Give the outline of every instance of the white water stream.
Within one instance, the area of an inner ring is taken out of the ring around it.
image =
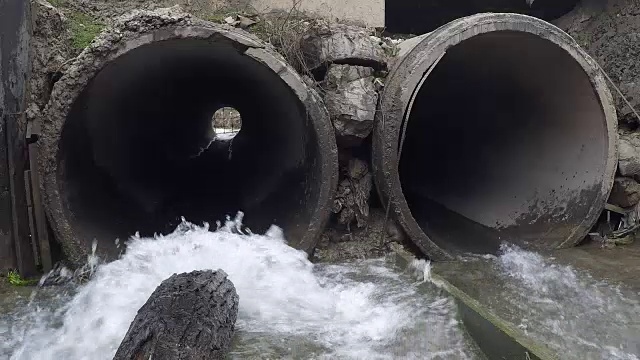
[[[23,360],[99,360],[112,358],[138,310],[162,281],[173,274],[203,269],[223,269],[235,285],[240,301],[232,358],[295,359],[466,359],[475,357],[455,318],[455,309],[452,300],[435,291],[425,292],[416,280],[394,268],[383,259],[342,265],[314,265],[307,260],[306,254],[287,246],[279,228],[273,227],[264,235],[238,234],[241,218],[227,223],[216,231],[184,222],[170,235],[154,238],[133,238],[128,245],[127,252],[121,259],[98,267],[91,281],[77,288],[46,294],[51,289],[43,289],[18,303],[10,314],[0,314],[0,359]]]
[[[520,319],[520,327],[526,333],[549,347],[565,359],[601,359],[640,360],[640,309],[639,294],[593,279],[589,274],[577,271],[572,267],[556,264],[553,260],[532,252],[522,250],[516,247],[502,246],[503,254],[494,260],[499,270],[505,277],[506,290],[503,297]]]
[[[172,274],[205,269],[224,269],[235,286],[240,298],[239,312],[231,358],[246,359],[477,359],[477,350],[465,335],[457,321],[454,302],[432,286],[426,286],[413,275],[400,271],[384,259],[362,261],[338,265],[312,264],[304,253],[287,246],[279,228],[273,227],[264,235],[242,234],[241,217],[213,231],[184,222],[170,235],[153,238],[134,237],[129,242],[126,254],[119,260],[98,266],[92,280],[84,285],[44,288],[16,297],[0,297],[0,360],[93,360],[112,359],[133,318],[157,286]],[[493,273],[497,288],[481,282],[479,289],[505,307],[499,314],[509,314],[524,332],[567,359],[605,359],[638,360],[640,352],[640,304],[635,296],[536,254],[511,247],[504,247],[502,255],[480,257],[483,266],[474,270],[484,274]],[[420,274],[428,278],[429,267],[421,264]],[[469,260],[465,266],[470,271],[477,260]]]

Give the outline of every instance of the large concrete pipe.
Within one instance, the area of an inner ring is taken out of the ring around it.
[[[308,251],[313,249],[330,213],[329,208],[337,180],[337,152],[334,135],[327,113],[318,96],[276,53],[245,32],[200,21],[183,14],[159,11],[139,13],[123,21],[102,35],[81,55],[55,86],[47,111],[48,116],[40,140],[46,209],[57,237],[71,261],[80,265],[95,238],[99,255],[112,259],[120,251],[115,244],[115,239],[125,240],[137,231],[144,235],[172,231],[181,216],[194,223],[217,221],[240,210],[245,213],[244,223],[254,232],[261,232],[272,224],[280,225],[292,246]],[[232,140],[220,140],[212,132],[212,115],[221,107],[234,107],[242,116],[242,129]]]
[[[445,259],[461,252],[495,252],[502,241],[510,241],[532,249],[572,246],[582,240],[602,211],[611,188],[617,160],[616,115],[610,92],[597,65],[569,36],[549,23],[525,15],[505,14],[479,14],[451,22],[413,43],[416,47],[402,50],[404,54],[390,74],[383,94],[373,141],[374,176],[385,205],[390,200],[392,211],[415,244],[426,254],[435,259]],[[406,135],[398,163],[402,127],[406,124]]]

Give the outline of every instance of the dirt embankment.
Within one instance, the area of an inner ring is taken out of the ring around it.
[[[609,203],[625,208],[637,207],[640,200],[640,141],[640,121],[629,104],[638,112],[640,105],[640,49],[638,45],[640,29],[640,2],[636,0],[582,0],[574,10],[554,22],[558,26],[568,33],[596,60],[613,82],[610,87],[615,100],[620,129],[619,154],[620,158],[617,175]],[[620,95],[616,86],[629,103]]]

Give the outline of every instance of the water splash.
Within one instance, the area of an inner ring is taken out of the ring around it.
[[[567,359],[607,359],[638,360],[640,352],[640,302],[633,300],[620,288],[591,278],[588,274],[578,272],[570,267],[556,264],[540,255],[511,246],[504,245],[501,250],[502,254],[495,261],[502,273],[508,277],[507,285],[510,301],[519,313],[522,320],[519,328],[547,344]]]
[[[274,226],[263,235],[255,235],[242,230],[241,216],[222,224],[214,231],[183,221],[173,233],[155,238],[134,237],[128,242],[126,254],[116,261],[98,266],[89,282],[79,287],[71,287],[67,293],[48,297],[45,290],[38,295],[45,300],[31,302],[8,316],[0,315],[0,329],[4,328],[6,339],[0,339],[0,358],[5,354],[13,360],[86,359],[96,360],[112,358],[136,313],[157,286],[172,274],[205,269],[223,269],[236,287],[240,300],[237,329],[232,358],[286,358],[377,359],[410,358],[464,359],[473,357],[455,319],[454,306],[450,299],[425,291],[407,275],[395,271],[383,260],[365,261],[347,265],[314,265],[309,262],[305,253],[287,246],[280,229]]]

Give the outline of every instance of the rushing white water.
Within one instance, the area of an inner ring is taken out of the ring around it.
[[[594,279],[585,273],[581,273],[570,267],[559,265],[541,255],[511,246],[504,246],[502,255],[495,260],[501,272],[509,279],[505,281],[508,291],[503,298],[508,299],[520,316],[522,321],[520,327],[530,335],[538,339],[562,355],[564,359],[607,359],[640,360],[640,303],[636,300],[639,294],[630,294],[617,287]]]
[[[474,357],[458,326],[452,301],[435,292],[424,291],[414,279],[396,270],[382,259],[342,265],[312,265],[304,253],[287,246],[279,228],[273,227],[264,235],[244,234],[240,230],[240,218],[214,231],[184,222],[170,235],[153,238],[134,237],[128,244],[126,254],[118,260],[98,267],[90,282],[66,294],[60,293],[44,302],[33,299],[29,305],[16,305],[15,311],[7,316],[0,315],[0,357],[7,356],[12,360],[111,359],[137,311],[161,282],[173,274],[205,269],[223,269],[235,285],[240,301],[236,335],[231,356],[235,358],[372,359],[465,359]]]

